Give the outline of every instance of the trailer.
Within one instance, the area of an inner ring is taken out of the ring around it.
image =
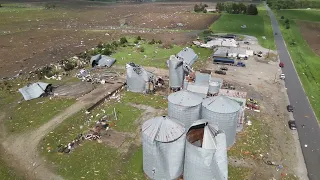
[[[233,66],[246,67],[245,63],[244,63],[240,61],[236,62],[234,59],[226,58],[219,57],[215,57],[214,59],[213,57],[213,63],[216,64],[222,64],[229,65]]]

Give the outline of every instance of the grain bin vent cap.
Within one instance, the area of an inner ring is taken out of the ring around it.
[[[236,112],[240,110],[240,105],[235,101],[230,99],[230,98],[223,96],[214,96],[216,97],[211,97],[204,100],[203,103],[203,107],[204,107],[209,110],[213,112],[220,113],[232,113]]]
[[[173,103],[173,104],[185,106],[189,107],[196,106],[202,103],[203,98],[195,94],[185,90],[181,90],[183,91],[180,91],[170,94],[168,97],[169,102]]]
[[[166,116],[158,116],[160,117],[155,117],[145,122],[142,126],[142,133],[146,135],[147,137],[153,141],[155,140],[161,142],[170,142],[175,140],[179,138],[184,134],[185,130],[184,125],[176,120],[173,119]]]

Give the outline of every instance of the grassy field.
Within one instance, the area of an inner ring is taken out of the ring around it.
[[[174,45],[172,48],[168,49],[163,48],[161,44],[148,44],[148,42],[143,40],[139,42],[139,45],[137,46],[133,44],[133,38],[129,38],[129,45],[126,47],[119,47],[117,51],[111,56],[117,59],[116,65],[124,65],[130,62],[133,62],[142,66],[148,66],[160,68],[167,68],[166,62],[172,54],[174,55],[181,51],[184,47]],[[211,52],[210,50],[203,48],[199,48],[193,45],[192,49],[199,55],[199,58],[195,64],[195,67],[197,67],[210,56]],[[145,48],[144,49],[144,53],[140,51],[141,47]]]
[[[230,165],[228,167],[228,176],[229,174],[228,180],[247,180],[251,174],[253,172],[251,172],[252,170],[248,168],[239,167],[235,167]]]
[[[24,178],[22,177],[10,168],[8,167],[4,161],[4,160],[1,159],[1,156],[0,158],[0,174],[1,180],[23,180]]]
[[[236,144],[228,151],[228,156],[230,156],[240,158],[251,158],[255,157],[260,154],[262,154],[268,151],[269,147],[269,140],[268,136],[264,136],[269,133],[268,132],[265,124],[258,120],[254,118],[250,118],[251,122],[252,120],[252,125],[250,126],[245,127],[243,131],[237,134],[239,138],[236,140]]]
[[[301,81],[315,113],[319,121],[320,117],[320,104],[318,103],[320,99],[320,84],[319,86],[320,78],[320,74],[319,70],[320,66],[320,56],[318,56],[314,53],[305,40],[302,36],[300,32],[299,26],[296,24],[295,20],[290,20],[290,29],[285,29],[284,20],[280,20],[281,15],[278,10],[277,15],[279,19],[279,24],[289,52],[291,56]],[[305,11],[302,11],[304,16],[297,16],[301,10],[287,10],[286,13],[285,20],[288,16],[290,17],[294,17],[298,18],[302,20],[308,19],[312,13],[312,11],[308,11],[308,15],[306,15]],[[318,16],[318,22],[320,19],[320,13]],[[315,18],[309,20],[317,20]],[[293,41],[295,44],[293,45]]]
[[[282,17],[280,16],[284,16],[285,19],[296,20],[316,21],[320,21],[320,10],[308,10],[294,9],[292,10],[280,10],[276,11],[277,16]]]
[[[260,45],[266,48],[273,49],[275,49],[275,45],[274,40],[270,19],[264,6],[259,6],[258,11],[259,9],[259,14],[256,16],[251,15],[231,14],[222,14],[218,21],[211,25],[211,30],[215,32],[241,34],[254,36],[258,38]],[[241,28],[242,24],[247,26],[247,28]],[[266,39],[261,38],[265,35]]]
[[[142,151],[141,147],[131,146],[127,154],[121,154],[115,149],[103,144],[100,144],[94,141],[90,142],[86,141],[83,144],[70,154],[60,154],[56,152],[56,149],[59,144],[67,144],[79,134],[86,132],[97,120],[106,114],[110,114],[110,121],[114,122],[116,126],[110,127],[116,130],[121,131],[130,132],[134,131],[138,128],[136,124],[133,124],[136,119],[138,119],[143,111],[128,105],[129,102],[147,105],[157,108],[163,108],[167,107],[166,103],[162,96],[143,95],[129,92],[122,92],[122,97],[120,102],[112,101],[106,103],[93,110],[90,115],[86,115],[83,111],[78,113],[62,122],[58,127],[44,138],[39,147],[42,155],[44,155],[49,161],[55,165],[57,172],[67,179],[77,179],[95,177],[95,179],[141,179],[144,177],[142,171]],[[113,120],[112,110],[116,107],[118,118],[117,122]],[[84,122],[89,119],[92,119],[88,124]]]

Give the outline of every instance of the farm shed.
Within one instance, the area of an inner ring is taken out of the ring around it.
[[[185,145],[185,129],[183,124],[173,119],[166,116],[153,118],[143,123],[142,128],[142,136],[143,158],[143,169],[146,175],[151,179],[169,179],[167,180],[176,179],[183,174],[183,170],[184,157]]]
[[[227,147],[231,147],[234,143],[235,142],[236,130],[238,121],[238,117],[240,109],[240,104],[235,101],[225,96],[216,96],[205,99],[202,104],[202,118],[206,119],[210,122],[215,123],[213,124],[218,124],[219,128],[225,132],[226,136]]]
[[[215,124],[209,123],[211,122],[207,120],[203,119],[199,120],[192,124],[187,133],[187,137],[185,154],[184,175],[184,180],[193,180],[197,179],[208,180],[228,180],[228,162],[227,157],[226,136],[224,132]]]
[[[30,84],[19,89],[20,94],[21,93],[25,100],[29,100],[33,99],[38,98],[47,94],[51,92],[52,92],[52,85],[47,83],[39,82],[35,82],[37,83]]]

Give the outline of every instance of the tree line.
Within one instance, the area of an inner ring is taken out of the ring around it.
[[[276,10],[285,9],[291,9],[308,8],[320,8],[320,1],[312,1],[306,0],[302,1],[292,0],[267,0],[267,4],[273,9],[278,9]]]
[[[234,3],[226,2],[228,3],[218,2],[216,6],[217,11],[222,12],[226,12],[232,14],[243,14],[252,15],[256,15],[258,14],[258,10],[255,4],[250,4],[246,5],[243,3]]]

